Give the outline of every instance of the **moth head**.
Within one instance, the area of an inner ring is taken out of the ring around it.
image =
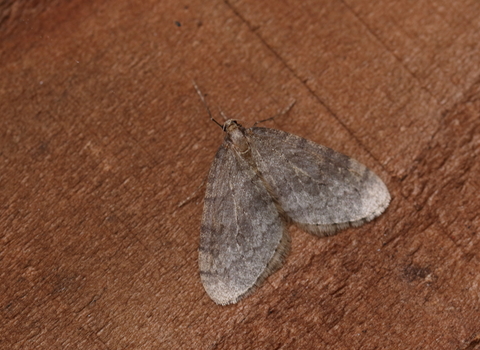
[[[223,124],[222,128],[224,132],[230,133],[234,130],[238,128],[240,126],[236,120],[230,119]]]

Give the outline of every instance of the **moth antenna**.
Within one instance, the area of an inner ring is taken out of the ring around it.
[[[274,118],[280,117],[286,114],[292,109],[296,102],[296,100],[293,100],[288,107],[284,109],[272,117],[263,120],[257,121],[255,122],[253,126],[254,128],[257,124],[262,123],[271,120],[276,119]]]
[[[207,103],[204,95],[199,88],[195,81],[193,80],[192,82],[195,89],[205,107],[210,118],[210,119],[223,129],[223,126],[218,122],[214,119],[212,115],[209,107]]]
[[[219,113],[221,114],[225,121],[229,120],[228,119],[228,118],[223,111],[219,108]]]

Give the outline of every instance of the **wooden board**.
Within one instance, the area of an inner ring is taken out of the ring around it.
[[[252,1],[8,1],[0,6],[0,319],[0,349],[124,349],[480,349],[480,164],[480,2],[473,0],[449,1]],[[193,79],[201,86],[217,119],[221,120],[218,109],[247,126],[276,114],[295,100],[296,104],[286,116],[264,123],[344,152],[374,169],[386,182],[394,199],[386,213],[372,223],[321,240],[292,227],[292,251],[283,267],[254,294],[234,306],[217,306],[206,296],[198,276],[197,251],[204,189],[200,187],[224,135],[209,118],[192,85]],[[193,195],[183,207],[177,205]]]

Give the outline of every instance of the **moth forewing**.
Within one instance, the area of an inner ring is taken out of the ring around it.
[[[288,222],[292,222],[306,231],[318,235],[330,235],[348,226],[358,226],[380,215],[389,205],[390,195],[383,181],[369,169],[355,160],[333,150],[302,138],[279,130],[257,127],[246,129],[232,119],[222,125],[227,136],[215,157],[209,175],[204,206],[199,253],[199,263],[202,282],[209,296],[218,304],[233,304],[250,293],[280,265],[289,247],[289,238],[286,228]]]

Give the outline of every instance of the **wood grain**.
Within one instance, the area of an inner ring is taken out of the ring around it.
[[[0,348],[10,349],[243,349],[247,348],[282,349],[480,349],[480,222],[479,209],[480,91],[480,3],[474,0],[448,1],[281,1],[58,1],[8,1],[0,5],[0,261]],[[224,135],[209,119],[191,83],[197,81],[218,119],[218,108],[247,126],[274,115],[295,100],[295,106],[287,116],[264,123],[341,151],[369,166],[386,182],[394,199],[386,213],[372,223],[321,240],[292,228],[292,251],[284,266],[255,294],[234,306],[216,306],[204,292],[198,275],[197,256],[203,188],[182,208],[177,207],[201,185]]]

